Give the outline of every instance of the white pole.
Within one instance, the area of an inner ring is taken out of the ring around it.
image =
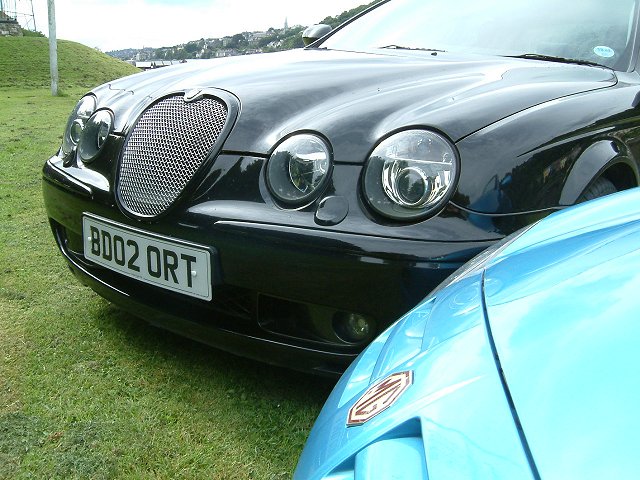
[[[56,24],[55,15],[55,4],[54,0],[48,0],[48,10],[49,32],[49,51],[50,63],[51,85],[51,92],[53,96],[58,96],[58,72],[57,49]]]
[[[37,29],[34,10],[33,3],[33,1],[31,0],[32,20],[33,18],[34,31],[37,31]]]

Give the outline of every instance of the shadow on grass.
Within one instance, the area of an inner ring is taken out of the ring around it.
[[[238,395],[244,399],[242,390],[247,388],[263,398],[286,399],[295,403],[303,404],[320,408],[333,388],[337,380],[270,365],[235,355],[198,342],[152,325],[126,312],[111,304],[105,302],[103,310],[97,319],[99,328],[116,343],[115,348],[134,348],[140,357],[159,359],[170,364],[183,379],[193,382],[195,374],[203,383],[220,384],[223,378],[228,392]]]

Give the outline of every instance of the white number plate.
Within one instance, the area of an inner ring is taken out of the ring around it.
[[[133,228],[93,216],[84,216],[83,219],[84,257],[100,265],[150,284],[205,300],[212,300],[211,276],[211,253],[206,248]]]

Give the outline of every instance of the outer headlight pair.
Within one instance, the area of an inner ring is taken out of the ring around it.
[[[113,115],[110,111],[102,109],[96,111],[96,98],[92,95],[87,95],[79,101],[69,118],[67,124],[63,139],[62,150],[65,157],[69,158],[76,150],[83,162],[88,163],[94,160],[100,153],[109,135],[112,131],[114,122]]]
[[[444,206],[453,192],[459,172],[459,162],[457,152],[451,143],[443,136],[430,130],[414,129],[398,132],[380,142],[370,155],[364,171],[363,185],[365,197],[371,207],[379,214],[392,219],[408,221],[421,219],[436,212]],[[299,134],[288,138],[276,147],[269,160],[267,171],[267,182],[271,191],[278,200],[290,205],[301,206],[317,197],[328,180],[331,167],[331,151],[326,141],[320,137],[312,134]]]

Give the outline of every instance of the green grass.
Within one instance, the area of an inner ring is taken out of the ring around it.
[[[0,67],[0,84],[13,86],[0,88],[0,479],[96,479],[107,478],[174,479],[290,479],[307,434],[332,385],[329,381],[244,360],[151,327],[115,308],[76,281],[54,245],[41,198],[41,169],[45,160],[58,148],[66,118],[85,88],[78,77],[71,77],[63,97],[51,97],[47,88],[38,88],[29,80],[8,80]],[[94,83],[110,79],[106,73]],[[0,38],[0,53],[6,44]]]

